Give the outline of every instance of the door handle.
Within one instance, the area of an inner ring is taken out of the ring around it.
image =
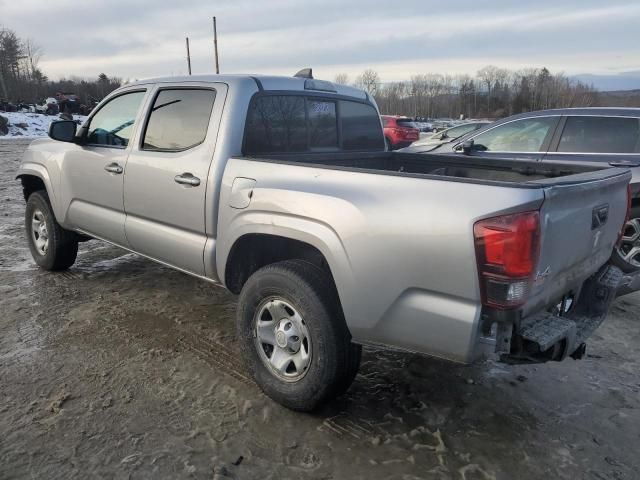
[[[174,181],[179,184],[195,187],[200,185],[200,179],[192,175],[191,173],[186,172],[179,175],[174,176]]]
[[[104,168],[107,172],[115,174],[122,174],[123,172],[123,167],[122,167],[118,164],[114,162],[113,163],[106,165]]]

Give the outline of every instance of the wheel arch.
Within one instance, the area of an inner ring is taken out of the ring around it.
[[[351,275],[350,262],[336,234],[326,227],[312,222],[304,228],[293,229],[289,227],[259,224],[251,224],[251,229],[240,232],[217,252],[221,257],[218,262],[219,278],[232,293],[239,293],[247,279],[256,271],[266,265],[280,261],[298,259],[306,260],[322,268],[329,276],[344,315],[348,320],[348,314],[345,302],[354,283]]]
[[[239,293],[247,279],[257,270],[269,264],[287,260],[299,259],[307,261],[319,267],[328,273],[334,282],[333,274],[325,256],[318,248],[311,244],[300,240],[275,234],[259,233],[246,233],[237,238],[231,247],[225,263],[224,273],[221,277],[224,281],[225,286],[233,293]]]
[[[15,178],[21,181],[23,189],[23,194],[25,201],[28,200],[29,195],[35,191],[40,190],[45,190],[48,196],[55,214],[59,220],[58,204],[49,173],[45,167],[36,163],[23,163],[18,173]]]

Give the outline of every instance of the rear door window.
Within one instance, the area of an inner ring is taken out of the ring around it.
[[[264,95],[253,98],[249,107],[245,129],[243,152],[248,155],[255,155],[265,153],[293,153],[348,150],[362,150],[371,151],[384,149],[382,130],[378,113],[374,107],[363,103],[310,96],[296,95]]]
[[[473,137],[474,143],[473,149],[478,151],[513,152],[540,152],[546,138],[552,133],[559,117],[536,117],[525,119],[517,120],[500,125],[485,132]]]
[[[182,151],[200,144],[205,140],[216,92],[209,89],[166,89],[159,92],[156,97],[149,118],[143,140],[143,150],[170,151]]]
[[[569,116],[566,121],[558,146],[557,151],[568,153],[640,153],[640,118],[620,117]]]

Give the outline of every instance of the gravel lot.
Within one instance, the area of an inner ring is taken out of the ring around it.
[[[638,479],[640,468],[640,294],[618,299],[609,318],[591,340],[585,360],[534,366],[511,367],[489,361],[476,366],[458,366],[418,356],[366,350],[360,374],[347,395],[313,415],[295,414],[269,401],[245,375],[234,335],[235,298],[225,291],[97,241],[83,244],[76,265],[67,272],[54,274],[38,270],[31,260],[23,232],[24,203],[19,184],[13,179],[27,141],[0,141],[0,478],[29,478],[378,479]]]

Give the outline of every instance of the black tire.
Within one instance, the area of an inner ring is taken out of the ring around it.
[[[633,273],[640,270],[640,268],[630,263],[624,259],[619,247],[614,249],[613,254],[611,258],[611,263],[621,269],[625,273]],[[630,220],[640,220],[640,206],[636,206],[631,209],[630,216]],[[636,246],[640,247],[640,238],[635,242]]]
[[[311,263],[301,260],[288,260],[263,267],[248,279],[240,294],[237,313],[238,331],[247,368],[260,388],[271,398],[286,407],[298,411],[310,411],[346,391],[355,377],[360,361],[361,347],[352,343],[332,281],[327,273]],[[255,331],[258,309],[271,298],[282,299],[294,307],[303,319],[311,341],[310,363],[301,379],[291,382],[278,377],[266,364],[258,350]]]
[[[56,220],[46,191],[42,190],[31,193],[28,199],[25,214],[25,228],[30,250],[35,261],[42,269],[53,271],[64,270],[72,266],[77,257],[78,245],[76,234],[61,227]],[[48,245],[44,254],[38,249],[32,230],[33,215],[38,211],[42,213],[48,237]]]

